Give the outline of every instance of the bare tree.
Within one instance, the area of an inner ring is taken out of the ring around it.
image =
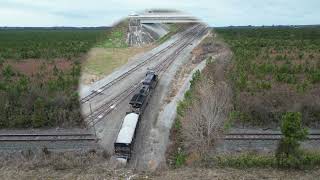
[[[190,108],[186,112],[185,116],[182,120],[182,133],[185,140],[185,145],[190,152],[195,150],[201,155],[207,152],[211,148],[214,143],[216,139],[222,132],[224,123],[228,116],[229,112],[231,108],[231,89],[223,80],[215,84],[209,80],[202,80],[196,87],[196,91],[195,96],[192,102]]]

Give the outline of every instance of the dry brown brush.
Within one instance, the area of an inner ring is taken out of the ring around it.
[[[209,81],[211,80],[201,80],[196,88],[195,97],[187,110],[185,115],[181,122],[182,126],[182,134],[184,139],[186,149],[191,152],[195,151],[201,155],[202,155],[209,151],[222,133],[225,120],[227,119],[229,112],[231,108],[231,91],[228,85],[223,81],[215,83]]]

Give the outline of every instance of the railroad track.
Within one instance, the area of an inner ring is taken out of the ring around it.
[[[201,36],[206,30],[207,29],[203,29],[195,33],[194,36],[180,47],[180,48],[176,50],[172,56],[170,56],[164,60],[164,63],[159,64],[152,70],[159,74],[160,78],[162,74],[160,73],[164,73],[165,70],[170,66],[177,56],[179,56],[182,51],[188,46],[189,46],[189,43],[193,41],[192,40]]]
[[[92,92],[88,95],[80,99],[80,103],[83,104],[87,102],[109,88],[123,79],[129,75],[136,71],[141,67],[148,63],[151,60],[155,58],[160,56],[161,54],[166,52],[166,51],[180,43],[182,42],[180,40],[176,40],[176,41],[167,47],[158,52],[154,54],[148,58],[144,60],[128,71],[122,74],[113,80],[99,88],[97,91]],[[198,25],[193,27],[189,30],[190,31],[185,32],[184,31],[182,35],[183,39],[191,35],[192,35],[194,29],[195,29],[200,26]]]
[[[95,136],[92,134],[83,134],[77,133],[79,134],[0,134],[0,143],[3,142],[23,142],[38,141],[36,142],[43,141],[55,141],[53,142],[60,141],[95,141],[97,140]]]
[[[141,81],[131,86],[124,91],[122,92],[111,100],[107,102],[98,108],[91,114],[90,114],[86,117],[85,118],[89,128],[90,127],[91,127],[98,123],[101,120],[113,110],[116,106],[142,86]],[[159,78],[160,78],[163,72],[170,66],[177,56],[181,55],[180,54],[189,44],[191,42],[196,38],[200,37],[206,30],[207,32],[207,28],[198,29],[201,28],[198,26],[194,29],[193,34],[190,34],[190,39],[184,41],[180,47],[172,54],[155,67],[153,69],[155,72],[159,74]]]
[[[281,139],[283,137],[281,133],[231,133],[225,135],[224,140],[266,140],[277,141]],[[307,140],[320,140],[320,133],[310,133],[307,138]]]

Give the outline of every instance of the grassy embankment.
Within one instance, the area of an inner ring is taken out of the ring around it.
[[[186,92],[182,101],[178,103],[177,112],[177,117],[174,125],[172,129],[170,138],[173,143],[172,144],[168,151],[168,161],[170,166],[177,167],[192,163],[199,160],[212,149],[215,139],[223,130],[224,126],[224,122],[227,117],[231,107],[231,89],[228,85],[225,72],[228,68],[228,63],[230,60],[230,52],[225,48],[221,42],[215,41],[214,36],[207,36],[194,51],[194,59],[207,60],[207,65],[202,72],[198,71],[195,72],[191,81],[190,89]]]
[[[124,20],[118,24],[113,27],[109,32],[108,30],[107,37],[108,37],[105,41],[101,41],[98,45],[89,52],[87,61],[84,65],[84,72],[90,74],[94,75],[98,77],[97,80],[101,77],[109,74],[116,68],[128,62],[130,58],[137,54],[150,50],[154,46],[150,45],[143,47],[128,47],[126,40],[127,31],[128,25],[128,21]],[[85,80],[86,82],[86,78],[84,76]]]
[[[181,30],[183,26],[184,25],[179,24],[181,25],[177,24],[168,24],[169,28],[169,33],[168,33],[162,37],[160,38],[156,41],[158,43],[156,44],[161,44],[169,39],[170,39],[170,37],[180,31],[181,31]]]
[[[99,79],[99,78],[109,74],[115,69],[120,66],[127,63],[129,59],[140,53],[145,52],[154,48],[156,44],[158,45],[164,42],[170,38],[174,34],[178,32],[184,26],[182,25],[170,24],[169,33],[156,41],[156,43],[142,47],[129,47],[126,43],[126,38],[127,32],[128,22],[129,21],[125,20],[115,26],[112,30],[108,32],[108,39],[100,43],[97,47],[92,49],[89,53],[87,62],[84,66],[84,72],[92,75],[88,77],[88,78]],[[83,80],[87,82],[86,83],[90,82],[85,76]]]
[[[105,30],[58,30],[29,29],[25,30],[0,30],[0,96],[0,128],[21,128],[54,127],[58,126],[69,127],[83,126],[83,121],[81,117],[77,90],[81,69],[82,56],[93,46],[100,40],[105,38]]]
[[[310,127],[319,127],[320,109],[320,37],[320,27],[290,28],[284,28],[274,27],[272,28],[219,28],[215,30],[230,46],[234,54],[234,66],[230,75],[233,82],[235,94],[234,100],[235,106],[235,110],[232,114],[237,125],[245,126],[278,127],[282,114],[288,111],[297,111],[302,112],[304,124]]]

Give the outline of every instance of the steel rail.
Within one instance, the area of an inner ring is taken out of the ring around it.
[[[87,121],[88,127],[91,127],[98,123],[102,119],[107,115],[120,103],[124,100],[130,95],[134,92],[140,87],[141,87],[141,81],[131,86],[127,89],[114,98],[103,105],[101,106],[91,114],[86,117],[85,119],[90,119],[88,120]],[[196,32],[196,36],[193,35],[195,34],[191,34],[191,38],[187,40],[183,43],[181,47],[180,47],[170,55],[163,61],[154,68],[154,70],[158,73],[167,69],[170,65],[175,59],[189,44],[191,42],[196,38],[198,37],[208,29],[204,28],[200,31]]]
[[[70,133],[52,134],[39,134],[29,133],[31,134],[27,133],[20,133],[14,134],[16,133],[12,133],[8,134],[0,134],[0,138],[6,136],[89,136],[93,134],[89,133],[82,133],[84,134],[78,133],[74,134]]]
[[[226,134],[224,138],[222,139],[227,140],[279,140],[283,138],[283,135],[280,133],[243,133],[229,133],[231,134]],[[307,140],[320,140],[320,134],[318,133],[312,133],[308,135]]]
[[[80,99],[80,103],[83,104],[89,101],[93,98],[109,88],[113,85],[120,81],[146,64],[152,59],[159,56],[163,53],[170,49],[174,46],[180,43],[181,43],[180,38],[173,43],[167,47],[149,57],[126,72],[122,74],[108,83],[100,87],[101,88],[97,89],[101,91],[97,92],[92,92],[88,95]],[[193,27],[183,34],[182,38],[189,36],[192,31],[193,30],[199,26],[199,25]]]
[[[282,135],[282,133],[277,133],[279,132],[274,133],[270,132],[272,133],[229,133],[225,135],[259,135],[257,136],[262,135]],[[320,135],[320,133],[309,133],[309,135]]]
[[[19,142],[26,141],[95,141],[98,139],[92,134],[0,134],[0,142],[10,142],[21,141]]]

